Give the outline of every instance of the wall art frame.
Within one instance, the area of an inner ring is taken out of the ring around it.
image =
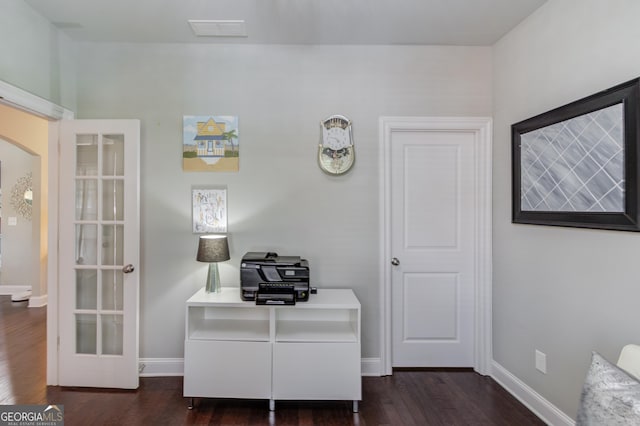
[[[223,233],[227,233],[227,190],[226,186],[208,186],[204,187],[192,187],[191,192],[192,218],[192,232],[196,234]]]
[[[239,138],[238,116],[222,115],[207,115],[203,116],[183,116],[183,170],[194,172],[239,172],[240,145]]]
[[[640,169],[640,77],[512,125],[512,222],[516,223],[630,231],[640,231],[639,183]]]

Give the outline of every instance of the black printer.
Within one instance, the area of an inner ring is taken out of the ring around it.
[[[240,271],[241,293],[242,299],[246,301],[254,301],[258,304],[293,304],[297,301],[307,301],[310,294],[308,261],[297,256],[281,256],[273,252],[247,252],[242,258]]]

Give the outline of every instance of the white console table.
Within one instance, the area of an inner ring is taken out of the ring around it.
[[[194,397],[268,399],[270,409],[275,410],[275,400],[353,400],[353,412],[358,412],[358,402],[361,398],[361,305],[351,289],[320,289],[305,302],[299,302],[293,306],[258,305],[240,300],[240,288],[224,287],[221,293],[206,293],[202,288],[186,302],[186,323],[184,369],[184,396],[191,398],[191,409]]]

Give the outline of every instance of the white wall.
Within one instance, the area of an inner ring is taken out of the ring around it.
[[[11,200],[12,189],[19,179],[23,177],[28,173],[34,171],[34,165],[39,163],[39,159],[3,139],[0,139],[0,166],[2,190],[1,248],[2,252],[2,265],[0,269],[0,286],[5,285],[17,286],[34,285],[33,260],[39,251],[33,246],[32,235],[32,221],[24,219],[15,209],[12,205]],[[11,217],[16,218],[16,226],[9,226],[7,220]]]
[[[0,1],[0,80],[73,110],[75,109],[74,66],[74,52],[73,43],[47,20],[36,12],[22,0]]]
[[[78,118],[138,118],[142,120],[141,175],[142,241],[141,286],[141,358],[181,357],[183,353],[184,301],[205,283],[206,265],[196,262],[197,236],[190,232],[190,189],[192,185],[227,185],[231,260],[220,265],[223,282],[239,285],[239,262],[244,252],[270,250],[285,255],[301,255],[310,261],[312,285],[322,288],[352,287],[363,304],[363,357],[379,357],[378,245],[378,117],[394,115],[491,115],[491,48],[452,47],[345,47],[323,46],[92,44],[78,46]],[[239,115],[240,165],[239,173],[198,173],[182,171],[182,115],[209,115]],[[320,120],[336,112],[353,119],[357,159],[353,170],[343,177],[328,177],[315,165]]]
[[[496,44],[494,48],[494,206],[494,252],[493,353],[496,361],[568,415],[575,418],[582,384],[593,349],[615,362],[622,346],[630,342],[640,343],[640,261],[640,234],[636,233],[511,224],[511,172],[510,125],[524,119],[640,76],[640,24],[640,3],[636,0],[550,0],[537,11]],[[548,372],[545,376],[534,369],[534,349],[546,352]]]

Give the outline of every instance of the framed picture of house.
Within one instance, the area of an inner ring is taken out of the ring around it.
[[[192,211],[192,227],[193,233],[227,233],[227,191],[226,187],[193,187],[191,191]]]
[[[636,231],[640,231],[639,187],[640,165],[639,129],[640,125],[640,78],[630,81],[512,125],[512,222],[516,223]]]
[[[183,116],[183,170],[188,171],[235,172],[239,171],[239,133],[237,116]]]

